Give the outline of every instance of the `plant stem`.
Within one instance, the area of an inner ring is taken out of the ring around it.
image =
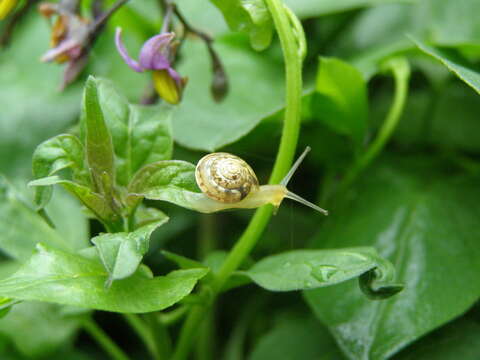
[[[132,314],[123,314],[124,318],[135,331],[142,340],[151,354],[153,359],[157,360],[161,359],[157,346],[155,339],[151,330],[138,315]]]
[[[112,359],[117,360],[129,360],[128,356],[124,353],[102,329],[91,319],[84,320],[83,327],[95,341],[109,354]]]
[[[408,93],[408,83],[410,75],[410,68],[408,62],[405,58],[391,58],[385,65],[392,73],[394,78],[395,88],[394,99],[387,115],[376,137],[363,155],[359,157],[347,173],[340,184],[339,190],[343,191],[350,186],[360,173],[378,156],[393,133],[402,115]]]
[[[300,124],[302,77],[302,61],[299,46],[305,41],[297,31],[295,36],[295,30],[290,22],[292,15],[288,13],[280,0],[264,0],[271,15],[281,43],[285,61],[286,83],[286,102],[285,117],[280,144],[275,163],[269,182],[271,184],[278,184],[291,166],[298,140]],[[203,288],[204,293],[210,293],[212,303],[230,276],[242,263],[256,244],[270,219],[273,209],[271,205],[267,205],[258,209],[255,213],[246,229],[229,254],[211,285],[211,289]],[[180,338],[173,359],[178,360],[183,360],[187,358],[199,325],[208,309],[208,304],[203,306],[197,305],[192,307],[180,333]]]

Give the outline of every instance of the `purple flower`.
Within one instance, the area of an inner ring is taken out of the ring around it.
[[[153,81],[158,95],[166,101],[172,104],[177,104],[181,99],[182,91],[187,81],[179,75],[171,66],[171,59],[173,56],[172,41],[175,35],[173,32],[167,33],[167,32],[154,36],[145,42],[140,51],[138,62],[130,57],[121,39],[121,28],[116,29],[115,41],[117,49],[124,60],[131,69],[137,72],[143,72],[147,70],[153,71]]]

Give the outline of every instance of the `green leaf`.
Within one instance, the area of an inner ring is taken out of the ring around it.
[[[147,165],[138,171],[132,180],[128,188],[131,200],[142,196],[148,199],[167,201],[183,207],[190,208],[194,207],[193,201],[202,195],[196,184],[195,177],[195,165],[184,161],[176,160],[166,160]]]
[[[8,338],[25,358],[37,358],[51,355],[62,347],[71,344],[76,333],[79,329],[83,316],[79,315],[75,316],[64,314],[61,306],[53,304],[49,304],[37,302],[24,302],[14,306],[8,315],[4,318],[0,320],[0,332],[1,336]]]
[[[372,6],[395,2],[414,2],[417,0],[344,0],[340,1],[332,0],[315,1],[307,0],[285,0],[285,2],[295,13],[295,14],[301,18],[306,18],[332,14],[364,7]]]
[[[458,359],[467,360],[477,360],[480,353],[480,325],[476,322],[465,318],[461,318],[439,329],[416,342],[395,357],[395,360],[413,360],[417,359],[432,360],[454,360]]]
[[[154,230],[168,221],[168,218],[165,214],[162,219],[138,228],[134,231],[129,233],[122,232],[118,233],[109,233],[100,235],[93,238],[92,242],[96,247],[99,253],[101,259],[109,275],[106,285],[108,288],[114,280],[119,280],[131,276],[137,269],[143,257],[149,249],[149,240],[151,235]]]
[[[208,266],[202,263],[195,260],[193,260],[184,256],[173,253],[169,251],[163,250],[161,252],[163,256],[176,264],[182,269],[203,268],[208,268]],[[208,277],[211,274],[207,274]]]
[[[38,60],[48,47],[50,28],[41,16],[29,16],[22,19],[21,26],[16,27],[12,38],[13,42],[10,46],[2,48],[0,55],[0,66],[5,70],[0,72],[0,83],[9,85],[0,87],[0,94],[2,113],[0,117],[0,170],[11,179],[19,177],[24,179],[31,178],[31,161],[32,153],[37,145],[41,142],[64,131],[76,119],[81,90],[79,86],[74,85],[63,92],[57,91],[63,70],[61,66],[43,63]]]
[[[286,291],[312,289],[334,285],[354,278],[366,273],[370,270],[377,268],[380,273],[390,280],[393,280],[394,269],[387,261],[380,259],[374,248],[353,248],[326,250],[296,250],[267,257],[261,260],[245,273],[258,285],[271,291]]]
[[[336,360],[343,359],[342,355],[328,331],[315,319],[303,317],[291,317],[279,322],[276,326],[260,338],[254,349],[248,359],[251,360],[274,360],[278,359],[287,360],[294,360],[298,359],[307,360]]]
[[[99,81],[91,76],[87,80],[85,87],[83,101],[83,114],[82,118],[84,122],[86,155],[88,164],[96,190],[102,194],[111,192],[111,188],[115,183],[114,153],[112,140],[110,132],[106,125],[98,94]]]
[[[37,245],[38,252],[14,274],[8,278],[0,281],[0,295],[22,300],[33,300],[51,302],[101,310],[128,313],[142,313],[162,310],[178,302],[191,292],[196,282],[206,274],[207,270],[203,269],[195,269],[174,271],[166,276],[150,277],[139,271],[127,279],[115,281],[109,289],[105,289],[104,283],[108,276],[102,264],[97,260],[49,248],[43,245]]]
[[[252,47],[258,51],[267,48],[271,42],[273,31],[273,23],[268,10],[263,0],[210,0],[222,13],[229,27],[234,31],[244,31],[249,34]]]
[[[93,191],[88,187],[68,180],[64,180],[55,175],[52,176],[31,181],[28,185],[36,187],[39,186],[51,186],[57,184],[61,185],[69,192],[80,200],[82,204],[86,206],[91,211],[101,220],[107,223],[120,221],[119,215],[113,211],[111,206],[104,196]]]
[[[283,68],[281,61],[275,57],[273,52],[259,54],[248,48],[244,38],[240,36],[229,35],[215,39],[215,48],[225,67],[230,87],[229,93],[221,103],[216,103],[212,98],[210,92],[210,86],[212,78],[211,66],[207,50],[203,42],[196,39],[192,39],[185,42],[182,49],[184,56],[179,68],[180,73],[190,79],[185,91],[182,101],[175,113],[175,120],[173,124],[175,141],[188,148],[204,150],[211,152],[221,147],[236,141],[248,133],[264,118],[280,110],[284,105],[284,91]]]
[[[0,228],[4,229],[0,235],[0,249],[9,256],[22,261],[28,259],[34,251],[35,245],[39,242],[43,242],[53,246],[65,249],[71,249],[75,247],[70,244],[68,244],[59,233],[46,224],[44,220],[20,198],[18,194],[2,175],[0,177]]]
[[[478,93],[480,94],[480,73],[477,72],[462,64],[460,60],[455,59],[445,50],[440,49],[430,46],[415,38],[411,37],[411,39],[418,47],[421,50],[430,56],[438,60],[457,76]]]
[[[368,114],[368,107],[366,83],[361,73],[355,68],[342,60],[333,58],[320,58],[319,67],[316,82],[316,90],[311,101],[312,115],[334,130],[341,134],[351,136],[357,146],[357,149],[363,145],[364,140],[367,128]]]
[[[351,359],[382,359],[390,356],[421,336],[465,312],[480,296],[480,283],[476,281],[480,268],[480,250],[475,230],[480,215],[478,204],[480,193],[477,179],[470,179],[437,165],[435,158],[417,156],[387,157],[379,166],[371,168],[350,191],[336,198],[337,205],[319,233],[314,239],[313,245],[318,248],[365,246],[373,246],[395,265],[398,280],[406,285],[404,291],[393,298],[380,302],[366,300],[355,283],[347,282],[336,286],[304,292],[307,301],[318,318],[329,327],[343,350]]]
[[[51,176],[63,169],[68,168],[72,169],[74,179],[85,179],[84,168],[84,153],[83,146],[78,138],[72,135],[66,134],[62,134],[48,140],[39,145],[36,149],[33,155],[32,166],[34,180],[35,179]],[[45,207],[51,197],[52,191],[51,185],[44,187],[37,187],[35,190],[35,203],[40,209]]]
[[[116,91],[113,84],[109,80],[98,79],[97,84],[99,101],[105,121],[111,133],[115,154],[117,172],[116,172],[118,184],[126,186],[135,172],[145,165],[157,161],[170,159],[173,151],[173,143],[171,125],[171,115],[173,107],[166,104],[155,106],[130,105],[125,98]]]

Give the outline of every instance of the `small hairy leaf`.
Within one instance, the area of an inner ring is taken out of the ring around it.
[[[106,289],[104,285],[108,275],[100,261],[94,258],[87,258],[77,254],[73,254],[50,248],[44,245],[37,245],[38,252],[31,257],[16,273],[0,282],[0,295],[20,300],[33,300],[51,302],[101,310],[128,313],[142,313],[162,310],[178,302],[191,292],[196,282],[206,274],[208,270],[204,269],[195,269],[174,271],[166,276],[150,277],[140,270],[127,279],[115,281],[110,288]]]
[[[62,134],[48,140],[38,145],[33,155],[32,165],[33,175],[34,179],[39,179],[45,177],[51,176],[63,169],[68,168],[72,169],[72,177],[75,179],[85,179],[84,156],[84,151],[83,146],[78,138],[72,135],[66,134]],[[46,186],[35,188],[35,203],[40,209],[45,207],[51,197],[52,191],[52,186]]]
[[[143,257],[148,250],[150,236],[154,230],[168,221],[168,217],[165,215],[156,221],[138,228],[134,231],[129,233],[122,232],[118,233],[109,233],[100,235],[93,238],[92,241],[95,245],[99,253],[101,259],[109,275],[107,282],[108,288],[113,281],[129,277],[136,271]]]

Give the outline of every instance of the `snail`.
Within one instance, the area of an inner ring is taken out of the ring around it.
[[[202,192],[189,199],[195,210],[208,213],[233,208],[256,208],[266,204],[271,204],[278,208],[285,197],[292,199],[328,216],[327,211],[289,191],[286,186],[296,170],[309,151],[308,146],[294,164],[283,180],[277,185],[260,185],[252,168],[242,159],[234,155],[222,152],[209,154],[200,159],[195,169],[195,176],[197,184]]]

